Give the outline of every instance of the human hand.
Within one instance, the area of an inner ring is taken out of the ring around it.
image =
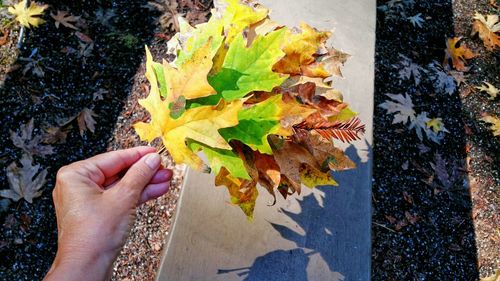
[[[161,167],[160,158],[153,147],[139,147],[130,149],[106,153],[62,167],[58,172],[53,196],[57,219],[58,235],[58,247],[57,254],[51,269],[45,280],[102,280],[109,279],[111,275],[112,264],[125,242],[135,220],[136,206],[162,195],[168,191],[173,171]]]

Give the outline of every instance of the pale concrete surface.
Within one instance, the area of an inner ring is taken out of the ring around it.
[[[271,198],[264,189],[258,189],[261,195],[258,199],[253,222],[248,222],[239,208],[228,204],[228,195],[225,189],[213,187],[214,177],[189,170],[180,199],[174,225],[168,238],[165,254],[158,276],[158,280],[343,280],[370,280],[371,189],[373,92],[374,88],[375,0],[342,1],[335,0],[261,0],[262,4],[272,9],[273,20],[295,27],[302,20],[318,28],[328,30],[334,29],[333,46],[352,55],[343,70],[345,79],[335,79],[335,85],[343,91],[345,98],[360,115],[367,128],[366,139],[347,148],[347,152],[358,165],[358,169],[334,174],[334,178],[339,182],[340,187],[323,187],[311,191],[306,188],[304,193],[294,199],[284,200],[278,196],[278,203],[271,207],[267,206]]]

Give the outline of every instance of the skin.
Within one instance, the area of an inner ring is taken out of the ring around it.
[[[136,216],[136,207],[149,200],[155,199],[168,191],[172,175],[172,171],[162,167],[160,157],[152,147],[137,147],[130,149],[110,152],[65,166],[58,171],[53,196],[56,212],[58,232],[58,248],[56,257],[50,270],[44,280],[50,281],[61,280],[109,280],[112,272],[112,265],[126,241]]]

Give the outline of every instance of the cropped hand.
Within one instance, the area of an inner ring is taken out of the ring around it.
[[[137,206],[149,200],[159,197],[168,191],[173,171],[161,167],[161,159],[152,147],[139,147],[130,149],[106,153],[62,167],[57,175],[53,196],[57,219],[58,235],[58,248],[55,260],[45,280],[105,280],[110,278],[112,270],[112,265],[127,238],[135,219],[135,210]]]

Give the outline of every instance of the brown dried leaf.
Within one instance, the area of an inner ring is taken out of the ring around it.
[[[300,173],[302,164],[306,164],[318,170],[321,170],[315,159],[307,149],[291,141],[286,140],[285,139],[281,145],[275,145],[281,141],[271,135],[270,140],[274,144],[273,153],[274,157],[280,169],[282,175],[287,178],[292,186],[293,190],[300,194],[301,190],[301,180]]]
[[[0,36],[0,46],[4,45],[8,42],[9,34],[10,30],[8,29],[3,29],[5,30],[0,30],[0,31],[2,34],[2,36]]]
[[[93,134],[95,131],[95,124],[97,123],[93,117],[97,117],[97,113],[96,115],[92,110],[88,108],[84,108],[80,113],[77,118],[80,134],[82,137],[85,132],[85,131],[90,130]]]
[[[280,183],[281,179],[280,167],[276,162],[273,156],[262,154],[255,150],[254,155],[255,166],[258,171],[259,176],[259,183],[264,187],[272,194],[274,194],[274,189],[278,187]]]
[[[78,30],[78,28],[74,25],[71,23],[75,23],[80,20],[80,16],[75,16],[71,15],[68,11],[63,11],[59,10],[58,9],[57,14],[50,13],[51,17],[55,20],[55,25],[58,29],[61,24],[66,27],[76,30]]]
[[[32,155],[38,155],[42,156],[49,155],[54,153],[53,147],[49,145],[45,145],[41,144],[43,141],[43,137],[40,135],[33,136],[34,124],[34,119],[32,118],[28,123],[20,126],[20,130],[18,132],[10,131],[10,138],[15,146],[24,150],[27,154]]]
[[[23,198],[28,202],[32,203],[33,199],[40,196],[42,193],[41,189],[46,182],[47,170],[45,169],[38,173],[40,165],[32,165],[32,158],[28,155],[24,154],[20,161],[22,167],[20,167],[14,162],[9,165],[6,170],[10,189],[6,190],[0,190],[0,196],[11,199],[16,202]]]
[[[472,35],[473,37],[476,33],[483,42],[486,48],[491,51],[500,46],[500,36],[496,33],[500,32],[500,24],[498,15],[486,15],[486,19],[482,14],[476,12],[472,28]]]
[[[48,144],[65,143],[67,137],[68,131],[68,129],[63,127],[59,127],[53,126],[55,127],[49,127],[45,129],[44,128],[45,132],[42,136],[42,140],[43,142]]]

